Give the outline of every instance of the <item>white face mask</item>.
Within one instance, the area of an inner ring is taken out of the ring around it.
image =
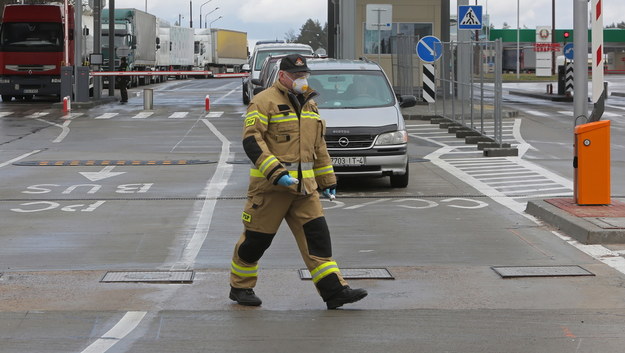
[[[309,88],[307,78],[305,77],[301,77],[294,80],[292,86],[293,90],[297,93],[301,94],[305,93],[308,89]]]

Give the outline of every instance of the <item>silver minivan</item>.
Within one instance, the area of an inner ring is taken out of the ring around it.
[[[307,64],[312,71],[308,81],[310,86],[320,94],[313,99],[318,103],[320,115],[327,123],[325,139],[337,176],[364,177],[376,177],[389,176],[391,187],[406,188],[409,182],[408,139],[405,124],[400,108],[413,106],[417,103],[414,95],[396,96],[388,79],[381,67],[376,63],[364,60],[330,59],[308,59]],[[271,83],[277,79],[277,72],[273,73]]]
[[[243,80],[242,87],[242,98],[243,104],[249,104],[249,102],[253,97],[254,86],[251,82],[251,80],[259,78],[261,69],[266,57],[279,55],[290,54],[313,55],[313,50],[310,45],[295,43],[271,43],[269,44],[262,44],[256,45],[249,59],[248,64],[243,64],[243,71],[246,71],[250,72],[250,76]]]

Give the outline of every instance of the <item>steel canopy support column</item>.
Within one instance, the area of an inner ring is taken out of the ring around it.
[[[588,45],[588,0],[574,0],[574,84],[575,88],[574,101],[574,120],[581,116],[588,117],[588,69],[587,65]]]

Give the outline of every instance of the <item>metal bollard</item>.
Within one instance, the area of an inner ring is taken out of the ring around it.
[[[144,105],[144,110],[152,110],[153,108],[153,89],[144,89],[143,91]]]

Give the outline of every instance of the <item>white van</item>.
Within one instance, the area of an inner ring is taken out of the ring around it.
[[[251,80],[259,78],[262,66],[266,58],[270,56],[292,54],[313,55],[313,50],[310,45],[295,43],[271,43],[269,44],[264,44],[256,45],[252,54],[247,64],[243,65],[242,69],[245,71],[250,72],[250,76],[243,80],[242,89],[242,96],[243,104],[248,104],[254,94],[253,92],[254,86],[251,82]]]

